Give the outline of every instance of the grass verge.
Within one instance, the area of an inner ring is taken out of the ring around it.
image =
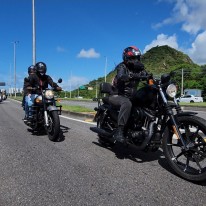
[[[57,105],[62,105],[62,110],[73,112],[82,113],[87,112],[91,113],[89,112],[93,112],[95,111],[88,108],[81,106],[75,106],[65,105],[57,102]],[[15,97],[17,98],[11,97],[8,98],[14,99],[21,102],[22,101],[22,97],[17,97],[19,96]]]

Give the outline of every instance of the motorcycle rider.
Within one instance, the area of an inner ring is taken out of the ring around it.
[[[58,86],[49,75],[46,74],[47,70],[47,67],[45,63],[43,62],[39,62],[35,64],[36,70],[36,75],[32,76],[29,77],[29,83],[31,87],[32,87],[34,91],[33,93],[28,100],[28,105],[30,109],[34,102],[34,100],[39,94],[41,94],[42,90],[47,89],[49,84],[52,88],[54,88],[59,91],[61,91],[61,87]],[[31,112],[30,115],[32,115]]]
[[[23,91],[24,93],[22,102],[22,106],[25,111],[25,114],[24,121],[27,121],[28,115],[28,96],[31,95],[32,91],[31,89],[30,91],[29,77],[35,74],[36,73],[36,69],[34,65],[32,65],[28,67],[28,77],[25,77],[24,80]]]
[[[145,69],[143,64],[140,62],[141,52],[137,47],[133,46],[128,46],[130,47],[125,48],[122,55],[123,61],[124,62],[122,62],[116,66],[117,73],[113,81],[113,85],[114,89],[117,94],[114,94],[109,96],[109,100],[112,105],[120,107],[119,113],[118,116],[118,127],[114,134],[114,140],[123,143],[125,142],[124,131],[125,125],[126,125],[129,118],[132,106],[131,99],[134,99],[136,94],[137,90],[136,90],[139,83],[140,79],[135,79],[131,77],[137,76],[139,77],[144,76],[148,74]]]

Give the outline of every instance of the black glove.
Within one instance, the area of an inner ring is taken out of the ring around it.
[[[135,91],[135,89],[134,88],[126,87],[125,86],[124,93],[126,97],[132,97]]]

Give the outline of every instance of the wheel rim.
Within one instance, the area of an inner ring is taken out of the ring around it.
[[[186,151],[183,149],[181,141],[177,139],[176,135],[171,135],[171,137],[168,141],[167,146],[172,160],[178,170],[180,170],[189,175],[198,175],[203,174],[206,170],[206,144],[205,146],[206,131],[195,123],[188,122],[184,121],[185,122],[182,122],[179,128],[182,135],[182,136],[186,142],[187,145],[189,145],[189,149],[190,150]]]
[[[49,114],[48,116],[48,125],[47,129],[48,133],[52,135],[54,133],[54,129],[53,120],[51,116]]]

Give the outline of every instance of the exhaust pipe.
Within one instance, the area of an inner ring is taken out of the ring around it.
[[[96,127],[90,127],[90,130],[100,135],[108,137],[112,137],[113,135],[113,133],[110,133],[108,132],[103,129]]]

